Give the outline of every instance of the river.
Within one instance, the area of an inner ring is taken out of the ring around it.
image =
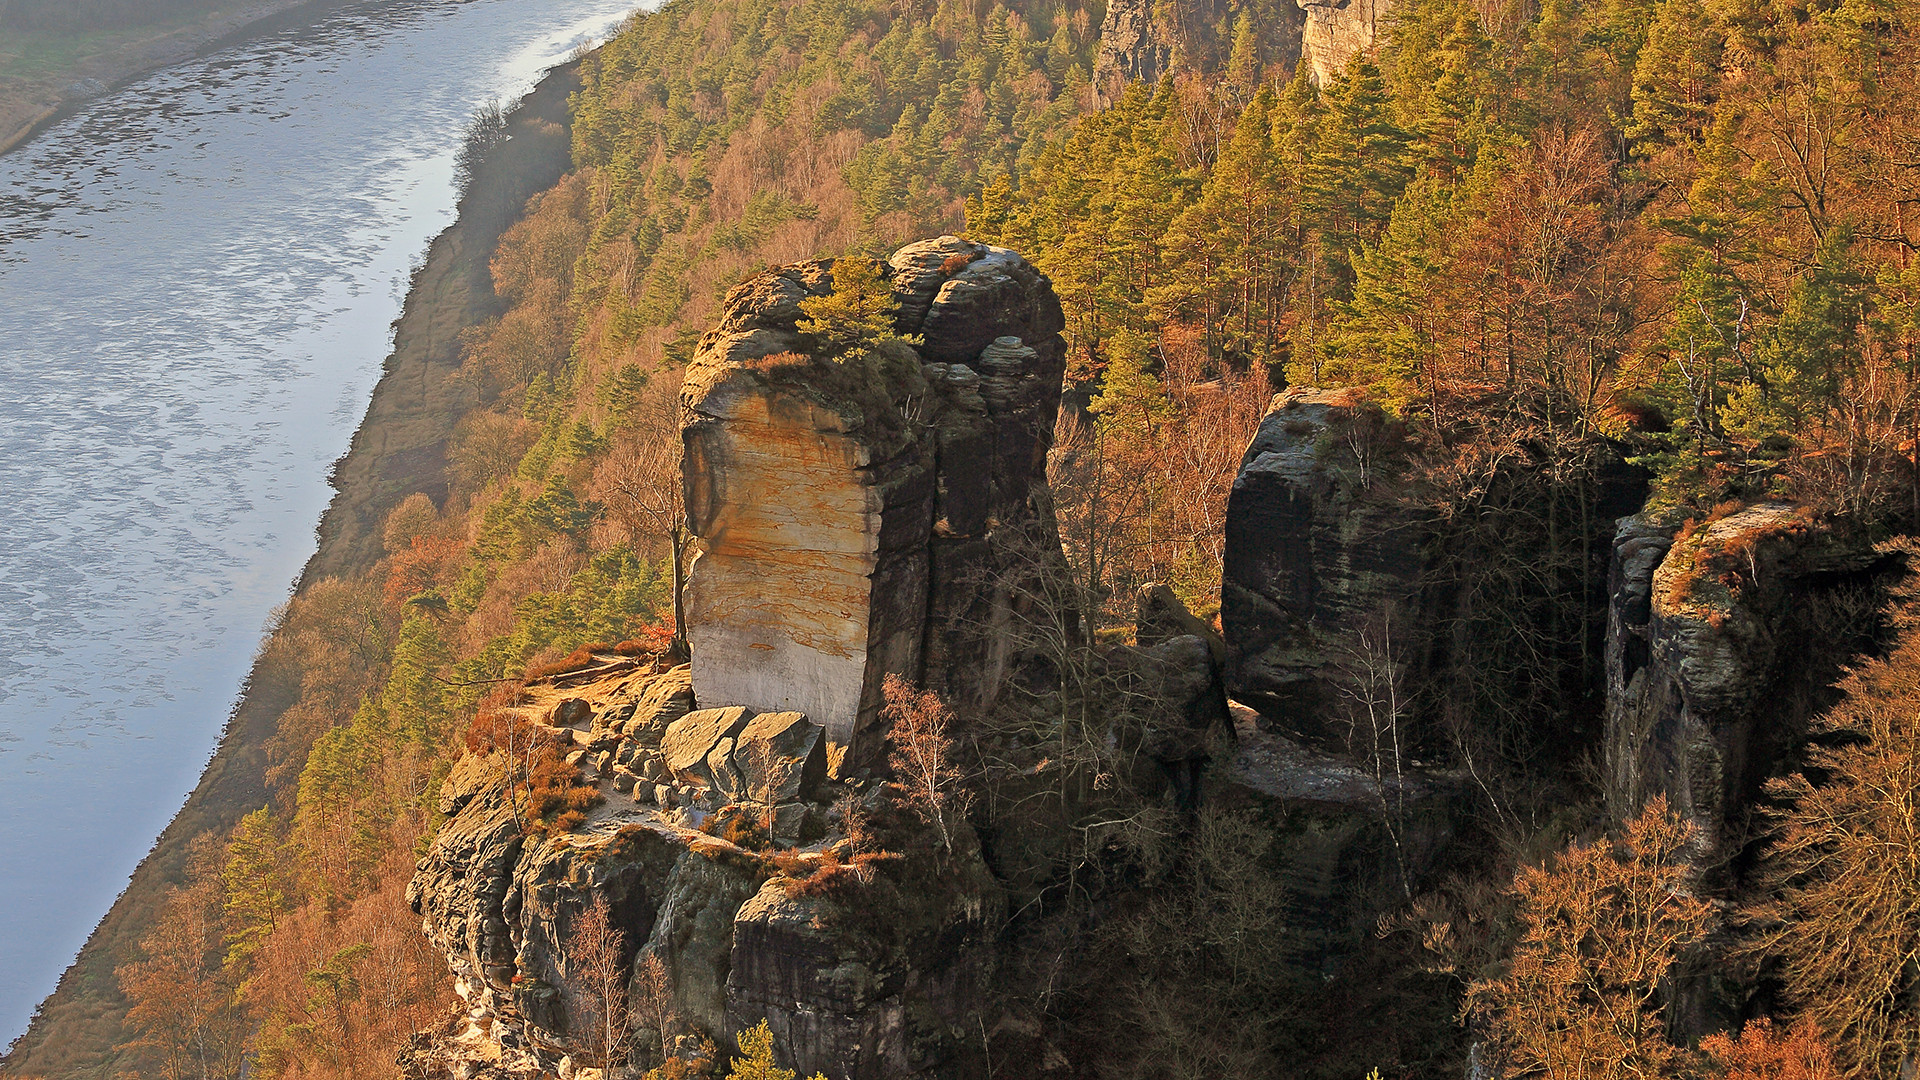
[[[454,214],[453,163],[465,120],[486,101],[518,99],[546,68],[613,28],[634,0],[393,0],[349,6],[123,85],[0,159],[0,1047],[18,1036],[208,762],[271,614],[314,549],[330,464],[344,452],[380,371],[413,265]]]

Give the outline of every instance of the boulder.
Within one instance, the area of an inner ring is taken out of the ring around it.
[[[623,726],[623,733],[642,746],[657,747],[668,725],[691,711],[694,703],[690,665],[680,665],[647,681],[633,703],[633,711]]]
[[[733,766],[744,782],[744,797],[758,802],[785,803],[811,796],[826,776],[827,767],[825,731],[802,716],[800,712],[761,713],[743,727],[734,742]]]
[[[730,737],[722,737],[695,771],[696,777],[701,780],[714,795],[715,803],[722,804],[741,800],[747,797],[746,787],[739,772],[734,768],[733,759],[735,740]]]
[[[1011,599],[988,580],[1005,571],[1015,544],[1045,552],[1052,526],[1044,469],[1064,372],[1063,316],[1048,280],[1014,251],[944,237],[902,248],[882,268],[899,303],[898,330],[919,344],[888,343],[864,360],[845,364],[815,352],[813,340],[798,329],[802,300],[831,291],[833,262],[817,261],[766,271],[729,292],[718,327],[703,338],[683,384],[683,479],[695,553],[686,593],[692,686],[698,699],[808,715],[855,768],[877,758],[882,678],[895,672],[968,706],[990,703],[1009,674]]]
[[[1226,661],[1226,647],[1224,639],[1212,626],[1192,613],[1168,585],[1161,583],[1149,583],[1141,587],[1136,595],[1135,640],[1139,646],[1150,647],[1183,635],[1196,636],[1204,641],[1215,663],[1223,665]]]
[[[696,777],[696,770],[701,769],[709,755],[722,739],[731,737],[755,715],[751,709],[739,706],[726,708],[699,710],[685,715],[668,726],[660,742],[660,748],[665,768],[676,777],[711,782],[707,777]]]

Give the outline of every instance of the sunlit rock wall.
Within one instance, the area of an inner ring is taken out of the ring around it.
[[[1013,251],[946,237],[903,247],[882,268],[899,303],[898,330],[919,344],[888,343],[869,361],[841,363],[815,355],[812,339],[798,329],[803,299],[831,292],[831,262],[802,263],[764,273],[730,292],[719,326],[703,339],[683,387],[686,507],[697,550],[686,595],[695,695],[702,704],[799,711],[824,727],[836,747],[862,749],[862,733],[878,722],[884,675],[895,672],[973,708],[989,703],[1009,669],[1010,574],[1019,573],[1020,548],[1059,555],[1044,473],[1065,368],[1061,310],[1047,279]]]

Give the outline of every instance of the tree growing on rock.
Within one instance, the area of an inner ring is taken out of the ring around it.
[[[630,1005],[630,1013],[637,1027],[655,1032],[659,1041],[662,1062],[672,1058],[670,1030],[679,1017],[674,1002],[672,979],[665,964],[657,954],[649,953],[636,962],[632,983],[633,993]]]
[[[1465,1001],[1513,1071],[1561,1080],[1615,1080],[1676,1075],[1688,1062],[1686,1052],[1667,1040],[1660,998],[1663,981],[1685,948],[1704,936],[1714,921],[1712,906],[1688,893],[1691,871],[1685,855],[1692,840],[1692,827],[1669,811],[1664,798],[1655,798],[1618,839],[1573,845],[1545,866],[1523,867],[1513,884],[1523,931],[1505,975],[1470,986]]]
[[[779,1068],[773,1053],[773,1036],[764,1018],[757,1026],[740,1032],[738,1039],[741,1055],[734,1059],[726,1080],[797,1080],[797,1070]],[[820,1073],[809,1080],[825,1080]]]
[[[934,692],[918,690],[898,675],[888,674],[884,680],[885,714],[891,722],[889,763],[896,781],[906,793],[906,801],[938,831],[943,849],[951,852],[956,829],[970,808],[972,796],[960,786],[964,774],[954,760],[953,745],[948,733],[952,714]]]
[[[573,1035],[586,1044],[601,1067],[611,1067],[625,1056],[634,1016],[627,1003],[626,933],[614,923],[606,897],[596,896],[591,906],[575,918],[567,943],[577,1012],[570,1025]]]
[[[679,429],[677,389],[664,385],[634,408],[630,423],[623,424],[615,439],[612,452],[596,472],[594,491],[605,504],[612,519],[638,548],[640,540],[657,538],[667,543],[672,573],[674,628],[672,648],[675,655],[686,656],[684,597],[686,552],[688,537],[681,479],[682,442]]]
[[[800,308],[807,317],[798,323],[798,330],[813,337],[826,355],[843,363],[864,360],[880,343],[907,340],[896,332],[895,317],[899,305],[876,260],[855,255],[836,259],[832,266],[833,284],[830,294],[801,300]]]

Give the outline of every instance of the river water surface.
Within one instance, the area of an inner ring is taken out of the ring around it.
[[[313,550],[329,464],[344,452],[381,369],[412,265],[453,215],[452,165],[466,117],[488,100],[519,98],[545,69],[612,28],[634,0],[391,0],[337,9],[309,27],[270,34],[122,86],[0,159],[0,1047],[15,1038],[196,781],[219,736],[271,612]]]

